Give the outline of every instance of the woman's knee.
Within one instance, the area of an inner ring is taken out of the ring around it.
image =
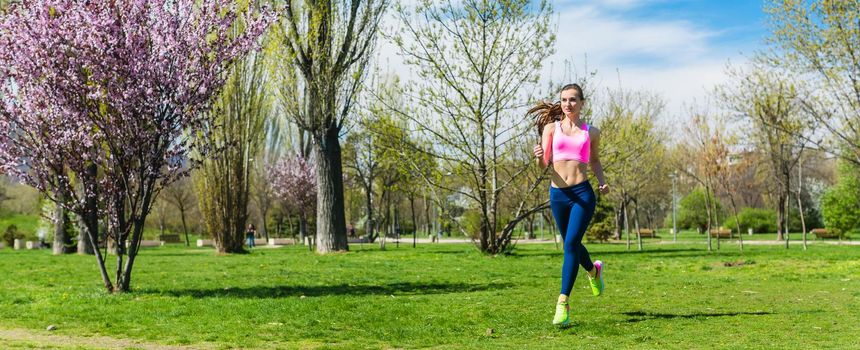
[[[570,242],[565,242],[564,245],[564,252],[567,253],[572,253],[576,254],[581,253],[584,247],[581,242],[578,242],[572,241]]]

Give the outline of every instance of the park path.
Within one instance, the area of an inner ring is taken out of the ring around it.
[[[74,349],[84,348],[89,349],[131,349],[164,350],[210,349],[215,348],[207,345],[181,346],[174,346],[145,342],[137,340],[115,338],[104,336],[95,336],[89,337],[54,334],[44,331],[21,329],[4,329],[0,328],[0,348],[15,347],[15,348]]]

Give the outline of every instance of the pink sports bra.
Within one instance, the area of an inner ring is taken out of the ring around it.
[[[556,126],[552,141],[552,155],[553,161],[570,160],[576,160],[584,163],[588,163],[590,158],[590,144],[589,125],[584,124],[584,133],[578,133],[572,136],[565,135],[562,131],[560,122],[555,122]]]

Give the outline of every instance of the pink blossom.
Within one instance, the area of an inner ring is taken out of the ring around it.
[[[254,49],[273,16],[267,11],[247,11],[237,14],[233,0],[119,0],[109,1],[31,0],[10,5],[9,12],[0,19],[0,146],[0,170],[11,174],[49,195],[57,191],[69,193],[72,198],[66,205],[73,211],[84,214],[87,194],[98,194],[99,206],[109,218],[109,233],[116,242],[137,241],[155,193],[185,172],[188,155],[202,147],[191,141],[190,136],[199,131],[213,97],[218,93],[230,62]],[[236,35],[233,29],[238,19],[250,29]],[[63,176],[74,173],[77,187]],[[87,172],[93,164],[97,168],[96,177]]]
[[[317,194],[315,172],[312,164],[300,156],[296,155],[282,158],[270,171],[270,180],[273,191],[276,197],[285,205],[287,210],[304,215],[310,215],[315,213],[316,205],[316,198]]]

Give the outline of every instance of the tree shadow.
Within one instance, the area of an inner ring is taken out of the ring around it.
[[[707,253],[707,251],[698,249],[688,248],[680,248],[676,249],[643,250],[643,251],[634,250],[628,251],[598,251],[588,250],[593,259],[597,257],[610,256],[635,255],[646,255],[660,258],[681,257],[689,257],[703,255]],[[560,246],[560,249],[551,251],[531,252],[516,252],[508,256],[521,258],[526,257],[555,256],[563,256],[564,253]]]
[[[632,317],[625,322],[632,323],[656,319],[687,319],[703,317],[730,317],[746,315],[752,315],[756,316],[763,315],[770,315],[775,313],[762,311],[748,312],[710,312],[686,314],[680,314],[660,313],[637,311],[631,312],[624,312],[621,314]]]
[[[519,251],[511,253],[505,256],[515,258],[541,257],[550,256],[556,257],[554,256],[562,257],[564,253],[560,248],[559,250],[548,252],[523,252]]]
[[[474,292],[510,288],[512,284],[506,283],[471,284],[461,283],[429,283],[399,282],[394,283],[375,285],[350,285],[346,284],[323,286],[269,286],[235,287],[200,289],[167,290],[145,289],[138,290],[137,293],[164,295],[176,297],[210,298],[219,297],[246,298],[281,298],[303,296],[311,297],[322,296],[342,296],[347,295],[351,296],[372,295],[417,295]]]
[[[667,255],[678,256],[688,256],[700,254],[708,253],[706,249],[683,248],[678,248],[674,249],[655,249],[651,250],[647,249],[643,250],[608,251],[604,251],[595,253],[601,255],[634,255],[638,254],[657,255],[663,256]]]

